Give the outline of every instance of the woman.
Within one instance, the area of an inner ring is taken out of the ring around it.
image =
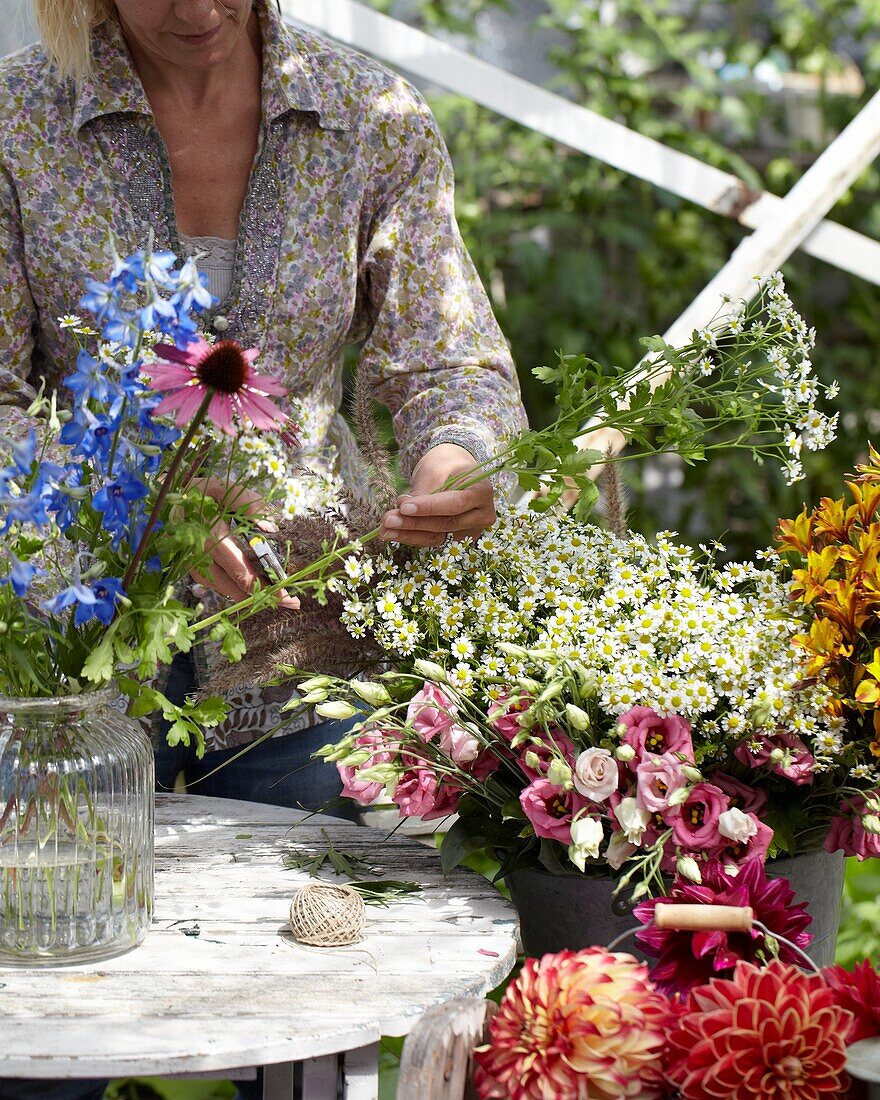
[[[260,350],[260,370],[281,379],[297,403],[306,448],[354,489],[364,485],[355,444],[340,414],[342,349],[363,341],[358,361],[378,400],[390,407],[409,490],[383,518],[381,537],[419,546],[440,544],[447,533],[476,535],[494,520],[493,491],[488,481],[467,490],[434,492],[451,477],[470,468],[525,422],[515,375],[507,348],[455,226],[451,166],[435,124],[419,95],[402,80],[370,60],[287,26],[266,0],[32,0],[44,41],[0,63],[0,327],[4,342],[0,384],[4,430],[21,418],[41,380],[56,387],[75,361],[74,341],[57,320],[76,306],[85,277],[101,278],[107,271],[106,243],[111,230],[126,252],[144,246],[152,229],[157,248],[170,248],[180,257],[199,253],[219,303],[204,317],[205,330]],[[339,790],[333,768],[302,769],[314,749],[335,735],[327,725],[269,740],[196,790],[318,807]],[[233,698],[230,718],[216,731],[198,775],[203,775],[274,724],[282,697],[252,692]],[[250,590],[255,578],[241,547],[227,536],[214,548],[211,586],[233,600]],[[183,761],[191,781],[195,763],[162,749],[158,757],[160,779],[169,785]],[[186,666],[174,672],[178,693],[190,686]],[[99,1095],[71,1084],[58,1097]],[[270,784],[292,772],[283,790]]]

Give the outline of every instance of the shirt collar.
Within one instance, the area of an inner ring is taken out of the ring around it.
[[[308,50],[308,37],[286,26],[273,0],[254,0],[260,21],[263,45],[263,117],[269,123],[290,111],[313,112],[322,128],[345,130],[352,128],[353,122],[344,102],[342,90],[318,78]],[[94,29],[92,36],[92,76],[76,91],[73,124],[75,133],[96,117],[118,113],[133,113],[152,117],[152,111],[140,79],[134,69],[118,20],[112,16]]]

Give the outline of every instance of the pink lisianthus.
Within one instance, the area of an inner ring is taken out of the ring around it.
[[[757,860],[745,866],[735,878],[720,876],[717,882],[696,884],[678,878],[667,897],[639,902],[633,909],[634,916],[646,926],[636,934],[636,942],[647,954],[660,960],[651,970],[651,978],[664,992],[683,992],[716,976],[723,976],[731,971],[739,959],[755,962],[766,952],[765,935],[754,926],[750,932],[729,932],[711,931],[695,932],[656,928],[651,924],[655,906],[667,902],[690,904],[745,906],[753,908],[755,919],[766,927],[774,937],[784,937],[804,950],[813,937],[805,930],[812,920],[803,903],[795,903],[795,894],[786,878],[767,879],[763,865]],[[779,940],[779,958],[799,964],[800,958]]]
[[[498,700],[491,703],[487,711],[490,726],[508,741],[512,741],[524,728],[520,721],[521,716],[530,706],[532,702],[531,698],[527,696],[509,696],[501,695]]]
[[[759,816],[767,804],[767,792],[761,789],[750,786],[733,777],[721,772],[715,772],[712,777],[714,784],[720,788],[728,797],[732,808],[737,808],[747,814],[754,814]]]
[[[381,730],[363,731],[355,738],[354,749],[367,749],[370,753],[370,757],[364,764],[357,766],[337,764],[337,769],[342,781],[342,795],[364,804],[370,804],[384,791],[385,784],[374,780],[359,778],[361,768],[368,769],[377,764],[391,762],[394,754],[389,747],[389,740]],[[388,731],[388,735],[391,739],[391,744],[396,744],[397,731]]]
[[[575,763],[576,749],[572,741],[560,729],[551,729],[545,734],[540,744],[528,743],[521,746],[516,752],[517,763],[525,775],[531,780],[546,777],[547,769],[554,758],[561,756],[570,767],[574,768]],[[534,753],[538,758],[538,763],[536,767],[530,767],[526,764],[525,759],[527,753]]]
[[[407,723],[412,726],[424,744],[449,731],[454,724],[456,709],[454,704],[438,686],[426,681],[423,686],[411,699],[407,709]]]
[[[869,811],[864,796],[859,795],[842,802],[839,815],[832,819],[830,829],[824,843],[825,850],[831,852],[842,850],[846,856],[856,856],[860,862],[870,858],[880,857],[880,834],[866,830],[864,820]],[[874,791],[870,794],[875,798],[880,797],[880,791]]]
[[[718,826],[720,815],[729,809],[729,800],[720,788],[708,783],[700,783],[692,787],[686,800],[674,817],[670,817],[668,823],[672,825],[674,841],[690,854],[704,850],[717,850],[720,842],[720,835]]]
[[[483,782],[500,767],[502,758],[508,750],[503,750],[498,746],[495,745],[482,749],[474,759],[465,769],[476,781]]]
[[[808,785],[812,783],[815,764],[814,758],[800,738],[791,734],[780,733],[773,735],[744,740],[736,749],[734,755],[739,762],[747,766],[756,767],[766,767],[774,774],[785,777],[797,785]]]
[[[167,362],[147,364],[142,368],[153,390],[168,394],[153,411],[153,415],[161,415],[175,411],[177,427],[183,427],[192,420],[206,398],[210,398],[206,415],[215,426],[230,436],[236,432],[234,417],[244,424],[248,422],[258,429],[279,430],[287,424],[288,418],[269,399],[268,395],[283,396],[288,390],[273,378],[255,373],[252,364],[260,352],[255,348],[245,350],[234,341],[224,340],[212,345],[197,337],[183,350],[172,345],[158,344],[153,351]]]
[[[629,766],[634,772],[646,753],[661,755],[668,753],[678,754],[690,762],[694,760],[694,751],[690,733],[691,727],[689,722],[677,715],[662,717],[649,707],[635,706],[620,716],[618,722],[627,728],[622,738],[623,743],[631,746],[635,751],[635,755]]]
[[[580,809],[587,805],[587,801],[575,791],[566,791],[544,779],[540,778],[535,780],[520,793],[520,803],[537,836],[556,840],[565,845],[571,844],[571,824],[573,815]]]
[[[460,725],[454,724],[440,734],[440,749],[449,756],[454,763],[462,765],[475,761],[480,751],[480,743],[475,735]]]
[[[392,801],[399,806],[401,815],[418,817],[424,820],[430,820],[446,816],[455,812],[462,792],[446,779],[441,779],[431,767],[421,764],[404,773],[397,785]]]
[[[672,794],[686,785],[687,780],[682,771],[680,763],[672,753],[657,755],[646,753],[636,768],[636,798],[639,804],[650,813],[665,813],[670,810],[669,799]],[[679,813],[678,807],[673,807],[674,815]]]
[[[596,803],[605,803],[612,807],[619,804],[621,797],[622,767],[607,749],[592,747],[586,749],[576,757],[573,781],[575,787],[581,795]]]

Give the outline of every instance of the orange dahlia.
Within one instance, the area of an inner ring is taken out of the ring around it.
[[[480,1100],[503,1097],[512,1100],[619,1100],[626,1097],[653,1100],[663,1092],[659,1066],[672,1013],[666,1000],[650,983],[646,967],[627,954],[612,953],[598,947],[576,952],[567,951],[527,960],[519,976],[508,988],[490,1027],[490,1042],[475,1053],[475,1083]]]
[[[764,970],[749,962],[738,962],[731,980],[714,979],[690,992],[683,1011],[670,1032],[667,1071],[671,1082],[678,1087],[681,1100],[817,1100],[841,1097],[845,1092],[845,1041],[853,1015],[837,1004],[834,992],[819,975],[806,975],[796,967],[774,959]]]

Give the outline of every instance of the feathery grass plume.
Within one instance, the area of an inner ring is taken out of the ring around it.
[[[248,650],[240,662],[219,666],[202,688],[202,695],[229,692],[278,679],[280,665],[349,678],[376,665],[384,652],[370,638],[354,639],[341,622],[342,600],[328,591],[325,603],[301,593],[299,610],[276,607],[255,614],[239,624]],[[392,458],[382,441],[375,418],[372,396],[362,371],[356,371],[352,411],[359,447],[364,458],[371,495],[366,499],[343,487],[340,493],[341,514],[307,515],[280,522],[276,533],[262,535],[273,544],[291,574],[317,560],[337,538],[341,527],[350,539],[361,539],[378,526],[384,512],[395,505],[397,497]],[[376,544],[375,550],[384,549],[386,544]],[[256,561],[248,547],[247,553]]]
[[[394,476],[392,459],[381,438],[375,416],[372,393],[363,371],[358,369],[355,373],[351,410],[359,446],[366,463],[369,482],[374,494],[378,515],[395,506],[398,494]]]
[[[612,460],[614,451],[609,447],[606,451],[604,456],[606,461],[602,471],[601,478],[606,525],[618,538],[625,539],[628,534],[627,509],[627,501],[626,492],[620,472],[618,463]]]

